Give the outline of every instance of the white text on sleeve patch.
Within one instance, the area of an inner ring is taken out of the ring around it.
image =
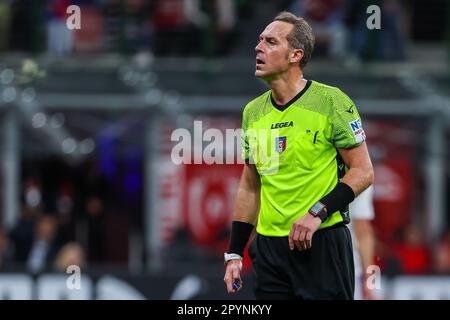
[[[358,143],[364,142],[366,138],[365,133],[362,127],[360,119],[356,119],[355,121],[349,122],[349,124],[353,133],[355,137],[355,142]]]

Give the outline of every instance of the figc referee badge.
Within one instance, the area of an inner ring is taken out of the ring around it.
[[[286,136],[282,136],[284,137],[277,137],[275,140],[275,148],[276,152],[280,153],[280,154],[286,150]]]

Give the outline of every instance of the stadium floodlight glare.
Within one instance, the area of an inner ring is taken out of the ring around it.
[[[151,87],[155,86],[158,80],[158,76],[156,73],[152,72],[148,72],[141,75],[141,83],[147,87]]]
[[[59,128],[63,126],[65,122],[65,117],[63,113],[58,112],[58,113],[53,114],[50,118],[50,126],[53,128]]]
[[[7,68],[0,72],[0,83],[4,85],[8,85],[12,83],[14,79],[14,70]]]
[[[8,87],[4,89],[2,93],[2,98],[3,102],[7,103],[11,103],[15,101],[17,95],[17,91],[16,90],[14,87]]]
[[[140,74],[137,72],[132,70],[128,70],[123,76],[123,79],[124,83],[130,86],[136,86],[139,82],[140,78]]]
[[[94,151],[95,147],[95,143],[93,139],[92,138],[88,138],[83,140],[79,143],[79,149],[80,153],[84,154],[88,154]]]
[[[44,127],[46,124],[47,117],[46,116],[43,112],[36,112],[32,117],[32,127],[37,129],[40,128]]]
[[[26,103],[30,103],[33,102],[36,97],[36,92],[34,88],[32,87],[28,87],[24,89],[21,94],[22,101]]]
[[[180,99],[180,95],[177,91],[171,90],[166,92],[165,92],[163,97],[165,104],[170,105],[176,105],[179,103]]]
[[[76,151],[77,147],[77,142],[72,138],[67,138],[62,141],[61,146],[62,151],[67,154],[73,153]]]
[[[153,105],[158,105],[162,100],[162,91],[156,88],[152,88],[154,89],[149,90],[145,96],[145,101],[150,105],[155,106]]]

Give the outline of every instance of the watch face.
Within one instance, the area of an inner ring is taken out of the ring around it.
[[[310,210],[313,214],[317,215],[325,206],[325,205],[318,201],[319,202],[317,202],[312,206]]]

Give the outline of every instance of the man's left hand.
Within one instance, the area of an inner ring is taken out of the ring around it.
[[[294,250],[295,247],[300,251],[309,249],[312,245],[312,238],[314,233],[319,227],[321,223],[321,219],[319,217],[315,217],[308,213],[304,215],[294,223],[290,231],[289,236],[289,244],[290,250]]]

